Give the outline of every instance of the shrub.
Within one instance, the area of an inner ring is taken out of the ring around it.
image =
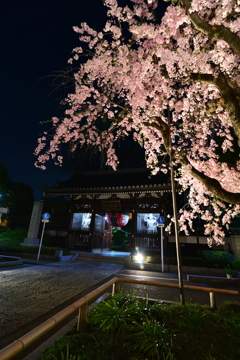
[[[209,251],[203,251],[203,254],[204,258],[206,261],[209,267],[217,267],[217,258],[215,254],[213,252]]]
[[[232,263],[236,260],[234,256],[232,254],[228,253],[222,253],[222,255],[218,257],[218,264],[220,268],[224,268],[228,266],[232,266]]]
[[[128,234],[118,230],[115,230],[114,229],[112,238],[114,246],[122,246],[128,242]]]
[[[93,326],[106,333],[118,333],[123,334],[128,331],[130,327],[134,321],[142,320],[142,315],[138,306],[135,298],[130,295],[122,294],[110,297],[96,306],[89,314],[89,323]]]
[[[68,349],[72,356],[77,358],[78,354],[81,360],[157,360],[211,360],[215,359],[228,360],[239,360],[240,350],[239,344],[240,328],[240,303],[226,303],[215,310],[205,306],[187,303],[187,305],[155,303],[151,306],[146,300],[140,300],[131,294],[119,293],[113,297],[109,296],[105,301],[105,312],[111,313],[108,308],[112,306],[126,310],[126,314],[130,314],[128,308],[137,309],[138,316],[132,314],[128,320],[125,314],[120,322],[121,329],[119,333],[117,323],[118,319],[109,319],[105,322],[102,303],[97,304],[90,312],[88,325],[85,333],[77,333],[76,328],[71,330],[66,336],[58,340],[41,354],[39,360],[61,359],[66,354]],[[109,328],[108,321],[112,321],[113,329]],[[99,328],[103,320],[103,326]],[[126,327],[123,331],[124,323]]]
[[[203,267],[207,267],[208,265],[207,261],[204,259],[200,257],[182,257],[182,265],[185,266],[190,266]]]
[[[21,229],[19,230],[13,230],[5,231],[0,233],[0,252],[7,252],[20,254],[24,253],[31,254],[37,254],[38,252],[38,246],[21,246],[20,244],[27,236],[27,230],[23,230]],[[58,250],[63,250],[63,255],[69,255],[71,250],[59,247],[51,247],[43,246],[41,250],[41,254],[44,255],[55,255],[55,251]]]
[[[15,240],[19,242],[23,241],[27,236],[27,232],[29,232],[25,229],[19,229],[17,230],[12,230],[4,231],[0,232],[0,243],[5,240],[9,240],[11,239]]]
[[[63,235],[62,237],[58,236],[52,236],[48,234],[45,233],[43,237],[43,246],[50,247],[65,247],[65,238]]]
[[[209,267],[226,268],[229,264],[230,266],[235,259],[233,255],[229,253],[225,252],[211,251],[203,251],[202,254],[208,264]]]
[[[128,338],[129,342],[129,346],[135,351],[148,357],[157,357],[158,360],[163,359],[163,356],[168,355],[172,346],[172,337],[171,332],[167,329],[165,325],[155,321],[154,319],[147,319],[141,324],[135,324],[132,329],[132,334]]]
[[[233,269],[238,270],[240,270],[240,260],[236,260],[234,261],[233,261],[232,265]]]
[[[69,349],[69,344],[67,344],[66,353],[62,352],[61,353],[61,360],[81,360],[79,354],[77,355],[70,354]],[[58,359],[55,355],[51,354],[49,358],[50,359],[54,360],[58,360]]]
[[[130,245],[123,245],[119,246],[110,246],[110,249],[114,251],[119,251],[130,252],[131,248]]]

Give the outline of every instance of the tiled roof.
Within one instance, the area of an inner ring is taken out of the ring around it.
[[[151,170],[144,168],[137,168],[135,169],[127,169],[115,171],[105,171],[83,172],[74,175],[70,180],[63,182],[55,184],[55,187],[44,187],[43,191],[46,193],[53,193],[60,192],[60,190],[68,190],[79,191],[86,190],[91,191],[117,189],[130,189],[128,190],[139,188],[137,189],[155,188],[153,189],[167,188],[171,188],[169,176],[161,172],[155,176],[151,175]]]

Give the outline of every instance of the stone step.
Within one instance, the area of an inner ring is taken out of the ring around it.
[[[77,260],[82,260],[103,262],[119,264],[123,264],[124,266],[124,258],[111,256],[106,256],[90,254],[78,254],[78,256],[74,259]]]

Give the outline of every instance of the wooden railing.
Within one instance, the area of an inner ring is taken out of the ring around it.
[[[69,317],[73,314],[78,311],[77,331],[85,331],[88,309],[88,304],[93,300],[101,296],[108,288],[112,286],[112,295],[117,291],[117,287],[119,283],[141,284],[164,287],[179,288],[178,284],[165,283],[153,281],[138,280],[119,278],[115,277],[90,293],[83,297],[55,315],[34,329],[0,351],[0,360],[10,360],[19,354],[29,346],[48,332],[61,322]],[[208,292],[210,297],[210,305],[213,309],[216,307],[216,294],[219,293],[233,295],[240,295],[239,291],[226,290],[184,285],[184,289],[189,290]]]

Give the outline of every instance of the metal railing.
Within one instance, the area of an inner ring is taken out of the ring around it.
[[[112,286],[112,294],[116,293],[118,283],[124,283],[139,284],[175,288],[179,288],[178,284],[165,283],[153,281],[137,280],[120,278],[114,277],[114,278],[82,298],[72,304],[29,332],[0,351],[0,360],[10,360],[12,359],[52,329],[61,322],[69,317],[73,314],[78,311],[77,331],[84,331],[86,326],[88,307],[89,302],[101,296],[108,288]],[[210,297],[210,305],[212,308],[216,308],[216,298],[215,294],[218,293],[232,295],[240,295],[239,291],[226,290],[184,285],[184,289],[199,291],[208,292]]]

